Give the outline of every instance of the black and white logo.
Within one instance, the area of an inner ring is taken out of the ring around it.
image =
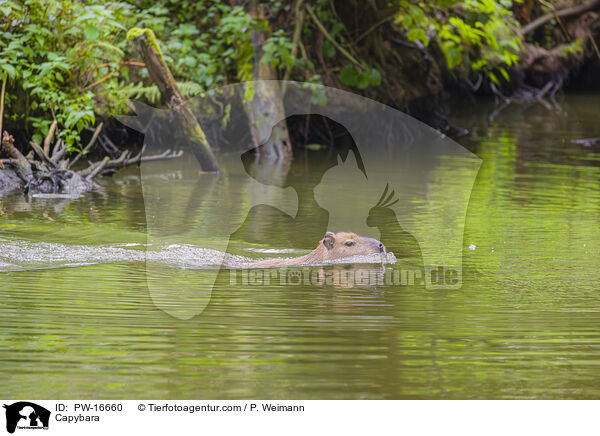
[[[6,410],[6,430],[10,433],[14,433],[16,429],[48,429],[50,416],[51,412],[45,408],[34,403],[25,401],[21,401],[12,404],[3,406]]]

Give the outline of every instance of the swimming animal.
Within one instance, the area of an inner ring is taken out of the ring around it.
[[[324,237],[313,251],[303,256],[292,258],[275,258],[262,260],[251,263],[248,267],[266,268],[316,264],[348,257],[361,255],[382,254],[386,254],[386,249],[383,243],[376,239],[361,236],[351,232],[341,232],[337,233],[327,232]]]

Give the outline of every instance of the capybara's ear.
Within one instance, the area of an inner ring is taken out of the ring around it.
[[[326,232],[323,242],[324,246],[329,250],[333,248],[335,241],[335,237],[334,233],[330,232]]]

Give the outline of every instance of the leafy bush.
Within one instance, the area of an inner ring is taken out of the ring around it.
[[[95,122],[95,108],[94,93],[85,87],[94,79],[94,72],[104,72],[112,62],[118,62],[123,56],[123,50],[115,44],[124,28],[116,9],[111,9],[112,4],[104,5],[88,5],[70,0],[0,0],[0,68],[9,80],[9,91],[6,103],[11,119],[25,125],[33,130],[32,136],[35,141],[41,141],[55,116],[60,126],[59,135],[70,148],[80,141],[79,135],[83,128]]]
[[[518,62],[521,43],[516,31],[518,25],[511,12],[512,0],[465,0],[460,2],[451,0],[437,0],[432,2],[413,4],[406,0],[400,0],[397,4],[399,11],[396,17],[396,23],[405,28],[408,41],[417,42],[427,47],[432,40],[436,40],[444,53],[448,67],[452,69],[462,67],[464,71],[469,69],[486,72],[492,81],[499,82],[494,70],[498,72],[508,81],[507,68]]]
[[[135,56],[125,38],[126,30],[133,27],[153,28],[165,58],[186,97],[198,95],[232,80],[252,80],[252,58],[254,54],[250,39],[252,30],[268,28],[268,22],[254,20],[240,7],[233,8],[221,1],[212,0],[190,1],[163,0],[158,2],[142,0],[118,1],[103,3],[97,0],[0,0],[0,72],[9,80],[6,107],[11,120],[28,130],[32,138],[39,143],[47,133],[54,117],[59,123],[59,135],[72,150],[79,147],[81,130],[95,123],[97,116],[124,112],[127,98],[145,98],[156,103],[159,91],[148,79],[147,70],[138,62],[132,62]],[[267,39],[262,60],[276,67],[291,65],[291,44],[282,32],[276,32]]]
[[[291,78],[311,82],[319,82],[322,74],[338,73],[341,84],[359,89],[380,85],[382,78],[380,72],[360,59],[354,59],[353,34],[342,23],[330,0],[306,1],[315,15],[305,18],[301,37],[305,45],[294,46],[290,39],[293,28],[271,29],[274,23],[282,24],[291,10],[290,4],[269,0],[259,2],[270,12],[270,19],[255,19],[242,7],[233,7],[220,0],[125,0],[104,2],[100,0],[0,0],[0,77],[8,80],[5,116],[37,142],[41,142],[54,118],[59,122],[58,134],[72,150],[79,147],[81,130],[95,123],[99,117],[124,112],[128,97],[158,102],[158,89],[150,82],[147,71],[135,56],[125,38],[127,30],[135,27],[152,29],[166,61],[186,97],[210,93],[213,88],[235,81],[252,79],[254,52],[251,37],[254,30],[266,31],[260,63],[270,65],[280,76],[294,68]],[[485,72],[494,82],[501,75],[508,79],[506,69],[519,59],[520,41],[515,30],[517,25],[511,12],[512,0],[434,0],[427,2],[391,0],[396,12],[395,22],[405,33],[407,39],[426,48],[433,40],[442,50],[449,68],[463,75],[472,70]],[[317,40],[325,28],[328,37]],[[372,1],[361,7],[376,7]],[[312,62],[319,58],[320,69]],[[323,65],[323,58],[332,65]]]
[[[340,73],[340,80],[344,85],[354,87],[361,89],[365,89],[369,86],[379,85],[381,81],[381,75],[378,70],[373,68],[368,70],[355,67],[351,64],[346,64],[342,69]]]

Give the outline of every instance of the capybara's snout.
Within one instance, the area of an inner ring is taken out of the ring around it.
[[[385,245],[380,241],[376,239],[372,238],[366,238],[370,243],[373,247],[381,253],[385,253],[386,251]]]

